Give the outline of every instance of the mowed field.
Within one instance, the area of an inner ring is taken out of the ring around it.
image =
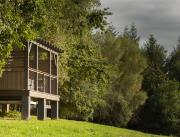
[[[87,122],[80,122],[68,120],[50,120],[42,121],[34,120],[34,119],[29,121],[17,120],[0,120],[0,137],[164,137],[162,136],[152,135],[125,129],[117,128],[109,126],[100,125]]]

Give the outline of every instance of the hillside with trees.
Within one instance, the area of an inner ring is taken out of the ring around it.
[[[112,14],[108,9],[102,9],[101,4],[99,0],[7,0],[0,1],[0,73],[3,74],[3,68],[7,62],[7,60],[11,53],[15,48],[23,49],[25,41],[30,40],[35,40],[39,38],[45,39],[63,49],[64,53],[60,55],[59,62],[59,84],[60,106],[60,118],[66,119],[86,121],[114,126],[134,129],[153,133],[180,136],[180,38],[178,39],[176,48],[168,55],[163,46],[159,44],[154,35],[150,35],[143,47],[139,45],[140,38],[135,24],[125,28],[123,33],[118,33],[122,30],[116,30],[106,22],[106,18]]]

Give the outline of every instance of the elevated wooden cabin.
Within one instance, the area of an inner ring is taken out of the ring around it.
[[[37,111],[38,119],[43,120],[46,116],[47,107],[51,109],[51,119],[58,119],[58,104],[59,99],[58,90],[58,53],[60,53],[63,51],[43,40],[39,39],[36,41],[28,41],[25,46],[24,50],[14,50],[11,56],[8,60],[8,62],[4,69],[3,75],[0,79],[0,104],[7,107],[7,104],[17,104],[21,105],[21,109],[22,119],[30,119],[31,104],[37,104]]]

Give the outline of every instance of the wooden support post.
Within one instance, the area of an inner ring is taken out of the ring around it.
[[[22,96],[22,101],[21,99],[22,104],[21,109],[21,115],[23,120],[29,120],[30,118],[30,104],[31,100],[30,96]]]
[[[2,104],[2,112],[4,113],[8,113],[9,111],[10,104]]]
[[[46,99],[38,99],[38,120],[45,120],[47,114],[46,113]]]
[[[56,119],[56,121],[59,117],[59,102],[57,101],[51,101],[51,119]]]
[[[25,52],[25,72],[24,83],[24,87],[27,91],[29,88],[29,57],[30,49],[29,51],[30,44],[33,44],[31,43],[28,41],[28,42]]]

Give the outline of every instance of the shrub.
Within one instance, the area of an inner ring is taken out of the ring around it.
[[[21,116],[20,112],[13,110],[15,111],[11,111],[7,113],[3,112],[0,112],[0,117],[2,117],[6,119],[19,119],[17,120],[21,119]]]

